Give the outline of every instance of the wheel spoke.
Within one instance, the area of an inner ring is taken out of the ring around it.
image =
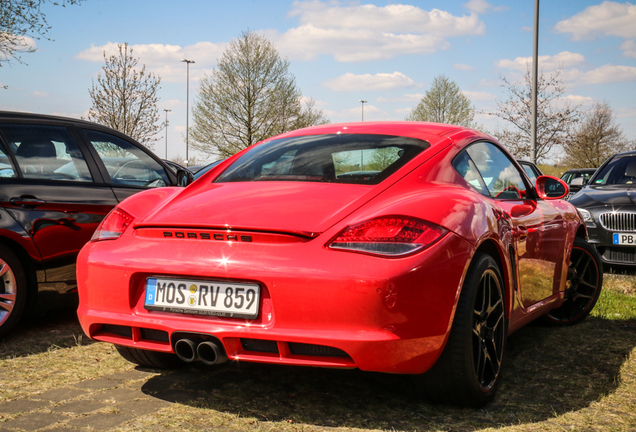
[[[581,253],[576,264],[571,263],[571,266],[569,267],[575,267],[573,268],[578,269],[580,263],[584,256],[582,253]],[[574,254],[575,250],[573,250],[572,254]]]
[[[580,275],[582,279],[583,278],[587,272],[588,269],[591,261],[591,258],[588,256],[584,267],[582,271],[578,273]]]
[[[12,312],[16,298],[16,294],[12,294],[2,293],[4,294],[0,294],[0,311],[1,313],[3,309],[4,310],[8,312]]]
[[[10,269],[10,267],[2,260],[0,260],[0,277],[3,277]]]

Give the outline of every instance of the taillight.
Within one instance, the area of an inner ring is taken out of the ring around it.
[[[426,221],[412,217],[394,216],[386,216],[373,219],[345,228],[328,246],[329,248],[376,255],[397,257],[407,255],[423,249],[433,244],[447,233],[446,229]]]
[[[102,221],[92,236],[91,241],[110,240],[119,238],[132,222],[134,218],[124,211],[117,207],[115,207]]]

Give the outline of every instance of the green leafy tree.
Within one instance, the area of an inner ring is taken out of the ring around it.
[[[190,130],[193,148],[207,154],[215,153],[223,157],[228,157],[249,146],[274,135],[300,128],[329,122],[320,110],[316,109],[312,100],[302,104],[302,94],[289,70],[289,62],[281,57],[273,43],[266,38],[254,32],[243,32],[239,38],[232,40],[218,62],[218,68],[201,80],[199,94],[193,110],[193,126]]]
[[[93,80],[92,88],[88,91],[92,101],[92,105],[88,113],[88,119],[115,129],[132,137],[151,150],[158,139],[157,135],[165,126],[159,122],[160,116],[157,104],[159,98],[157,94],[160,87],[161,78],[151,73],[146,73],[144,64],[138,71],[138,58],[133,57],[133,50],[126,44],[118,44],[118,54],[107,57],[104,51],[105,64],[102,68],[103,74],[98,75],[96,84]]]
[[[469,127],[475,127],[474,120],[475,110],[469,98],[464,95],[456,83],[443,74],[434,77],[430,88],[420,102],[406,118],[407,121],[421,121],[451,124]]]
[[[46,35],[51,28],[46,21],[46,16],[42,10],[44,5],[49,4],[62,6],[78,4],[84,0],[60,0],[59,2],[47,0],[0,0],[0,67],[5,63],[15,60],[22,63],[20,54],[34,52],[35,50],[29,43],[28,38],[39,39],[43,38],[50,40]]]
[[[575,131],[573,139],[565,144],[566,162],[570,166],[595,168],[599,167],[607,158],[615,153],[631,149],[634,145],[628,141],[616,121],[612,110],[608,103],[596,103],[588,113]]]

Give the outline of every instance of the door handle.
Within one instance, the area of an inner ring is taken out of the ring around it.
[[[18,206],[27,207],[36,207],[42,205],[46,203],[46,201],[30,196],[24,196],[22,197],[14,197],[9,200],[11,204]]]
[[[528,235],[528,229],[524,226],[517,226],[517,228],[515,230],[515,236],[520,240],[524,240]]]

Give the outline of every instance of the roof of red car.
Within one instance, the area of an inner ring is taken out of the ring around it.
[[[433,146],[441,137],[461,131],[473,132],[479,135],[484,135],[481,133],[465,127],[447,124],[423,122],[401,121],[385,121],[383,122],[363,122],[341,123],[314,126],[296,130],[276,136],[275,138],[284,138],[298,136],[320,134],[332,134],[347,133],[354,134],[359,133],[404,136],[426,140]]]

